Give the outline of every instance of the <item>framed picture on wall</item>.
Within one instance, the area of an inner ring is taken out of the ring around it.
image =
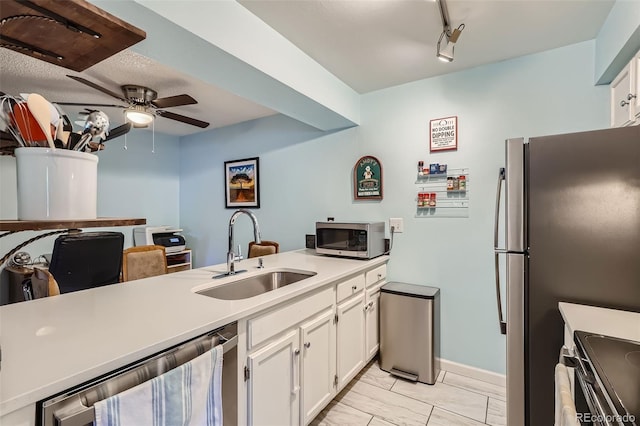
[[[457,150],[458,142],[457,126],[458,128],[457,116],[450,116],[452,117],[447,117],[430,120],[430,152],[434,152],[450,150]]]
[[[382,173],[382,166],[378,159],[372,156],[364,156],[359,159],[354,166],[354,175],[353,179],[354,189],[354,200],[380,200],[383,198]]]
[[[225,161],[224,165],[225,173],[225,194],[226,208],[242,208],[251,207],[260,208],[259,179],[259,157],[245,159],[230,161]]]

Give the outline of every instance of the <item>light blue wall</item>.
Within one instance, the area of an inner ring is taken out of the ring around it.
[[[179,225],[179,143],[177,137],[159,134],[155,134],[155,153],[152,153],[152,132],[134,129],[127,136],[127,150],[123,149],[124,137],[117,138],[106,143],[106,149],[97,154],[99,158],[98,169],[98,188],[97,213],[99,217],[127,217],[146,218],[149,225]],[[8,220],[17,218],[17,203],[15,158],[8,156],[0,156],[0,218]],[[42,232],[21,232],[14,235],[0,239],[0,253],[3,255],[19,244]],[[52,236],[36,241],[23,249],[34,257],[46,253],[50,253],[56,236]],[[102,230],[110,230],[123,232],[125,236],[125,248],[132,245],[132,227],[108,228],[110,229],[89,228],[85,231]],[[3,294],[6,294],[6,272],[2,269],[0,301],[4,300]]]
[[[594,45],[592,41],[440,77],[423,80],[362,96],[362,123],[361,127],[325,134],[280,115],[187,137],[181,139],[180,218],[197,266],[223,262],[227,248],[227,223],[232,210],[224,209],[223,161],[260,156],[261,207],[255,211],[260,221],[263,238],[281,241],[283,251],[304,247],[304,234],[314,232],[314,222],[333,215],[338,220],[386,220],[390,217],[404,217],[405,232],[396,236],[388,277],[393,280],[436,285],[442,289],[442,358],[504,374],[504,338],[499,334],[496,317],[492,248],[493,214],[497,170],[503,163],[503,141],[510,137],[539,135],[608,127],[608,88],[593,85]],[[470,168],[470,217],[466,219],[415,219],[415,173],[417,160]],[[356,202],[352,200],[352,167],[361,155],[374,155],[382,162],[384,169],[384,201]],[[459,116],[459,148],[457,152],[428,155],[428,120],[449,115]],[[244,249],[251,238],[249,221],[244,218],[238,222],[239,241]]]
[[[595,79],[598,84],[609,84],[640,48],[640,0],[617,0],[596,38],[596,50]]]
[[[524,137],[608,127],[608,87],[593,87],[594,42],[580,44],[445,76],[416,82],[366,95],[363,99],[363,121],[360,136],[372,154],[378,156],[385,166],[385,198],[380,218],[405,217],[405,233],[396,236],[389,275],[393,280],[432,284],[441,288],[442,308],[442,355],[445,359],[504,373],[504,338],[498,330],[493,265],[493,228],[496,181],[499,167],[504,166],[504,139],[514,137]],[[468,219],[441,219],[415,218],[415,168],[417,161],[445,163],[452,167],[470,167],[470,213]],[[458,115],[459,125],[459,148],[456,152],[428,154],[428,123],[430,119]]]
[[[340,216],[345,210],[344,205],[351,205],[349,179],[352,159],[357,151],[357,128],[334,133],[323,132],[282,115],[277,115],[182,138],[181,143],[180,214],[182,227],[190,247],[194,249],[193,256],[195,267],[225,262],[228,243],[228,220],[234,209],[225,209],[224,180],[224,161],[255,157],[259,157],[260,208],[255,211],[260,223],[263,239],[279,241],[282,251],[304,247],[304,233],[314,233],[314,222],[329,215]],[[248,242],[253,240],[249,218],[239,217],[236,227],[236,244],[241,244],[242,250],[246,254]]]

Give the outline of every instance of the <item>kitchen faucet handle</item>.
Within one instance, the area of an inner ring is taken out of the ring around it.
[[[259,258],[258,259],[258,268],[262,269],[263,268],[264,268],[263,262],[263,258],[261,257]]]
[[[238,246],[236,260],[242,260],[244,259],[242,255],[241,245],[239,243]]]

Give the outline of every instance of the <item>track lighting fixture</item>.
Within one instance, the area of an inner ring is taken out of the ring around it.
[[[446,4],[444,0],[437,0],[439,7],[443,25],[443,30],[439,38],[437,45],[437,57],[444,62],[452,62],[454,58],[454,48],[462,31],[466,27],[463,23],[452,31],[451,28]]]

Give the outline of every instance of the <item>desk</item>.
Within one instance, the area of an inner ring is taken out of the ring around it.
[[[44,233],[23,242],[8,252],[0,258],[0,268],[14,254],[29,244],[40,239],[48,236],[76,231],[80,231],[80,228],[111,227],[142,225],[146,224],[146,219],[142,218],[99,218],[95,219],[83,220],[41,221],[0,220],[0,231],[7,231],[0,235],[0,238],[23,231],[37,231],[52,230],[52,231]],[[7,293],[3,293],[4,297],[8,295],[8,303],[24,301],[24,296],[22,293],[22,281],[30,277],[32,272],[27,268],[17,268],[8,266],[6,269],[9,276],[9,288]]]
[[[98,219],[78,220],[64,220],[38,221],[0,220],[0,231],[8,231],[0,236],[0,238],[22,231],[54,230],[54,231],[40,235],[24,242],[5,254],[0,261],[0,266],[12,255],[28,244],[44,237],[60,233],[69,232],[80,228],[107,227],[142,225],[146,224],[146,219],[142,218],[96,218]]]

